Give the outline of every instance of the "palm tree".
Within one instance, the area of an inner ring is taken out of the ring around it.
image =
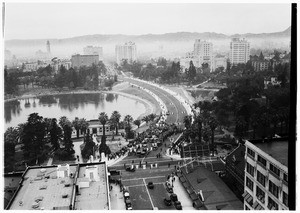
[[[145,115],[142,119],[142,121],[145,121],[147,125],[150,120],[148,114],[146,117]]]
[[[75,129],[76,129],[77,137],[78,139],[79,137],[80,123],[80,121],[78,117],[75,117],[75,120],[72,121],[72,124]]]
[[[83,133],[85,138],[86,130],[88,129],[89,123],[83,118],[79,120],[79,125],[80,123],[79,127],[80,126],[81,133]]]
[[[184,117],[183,122],[187,130],[188,129],[191,127],[192,123],[192,116],[190,115],[188,115]]]
[[[125,121],[128,125],[128,127],[133,120],[133,119],[131,115],[126,115],[124,118],[124,123]]]
[[[137,119],[138,120],[134,120],[134,124],[138,126],[139,129],[141,122],[141,121]]]
[[[119,112],[118,111],[114,111],[111,116],[110,119],[110,120],[115,127],[116,131],[116,135],[118,135],[118,129],[121,116]]]
[[[100,123],[102,124],[103,128],[103,137],[105,137],[105,125],[109,119],[108,118],[107,114],[104,112],[102,112],[100,113],[98,118]]]
[[[202,114],[200,114],[196,116],[195,119],[196,124],[197,122],[198,132],[198,137],[200,144],[202,141],[202,130],[203,122],[203,118]]]
[[[213,116],[212,115],[209,119],[208,124],[210,128],[211,132],[211,141],[213,148],[214,146],[214,132],[218,125],[217,119]]]

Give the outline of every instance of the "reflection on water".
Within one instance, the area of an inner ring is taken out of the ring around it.
[[[65,116],[72,120],[76,117],[85,118],[88,120],[93,119],[97,119],[100,112],[106,112],[109,117],[114,110],[119,111],[123,119],[125,115],[130,114],[135,119],[141,114],[145,112],[146,110],[144,105],[137,101],[126,97],[113,94],[95,94],[74,94],[50,95],[33,98],[29,98],[6,102],[5,103],[5,109],[4,113],[5,117],[6,128],[13,126],[16,127],[20,123],[26,122],[28,115],[35,112],[44,117],[59,119],[61,116]]]

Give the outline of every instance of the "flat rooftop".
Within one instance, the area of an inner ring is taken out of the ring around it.
[[[71,201],[72,190],[72,186],[74,182],[74,178],[67,177],[61,178],[57,178],[57,167],[32,168],[28,169],[24,176],[24,179],[21,187],[13,200],[9,210],[29,210],[38,209],[53,210],[54,207],[60,207],[69,208]],[[33,206],[36,202],[34,201],[38,198],[42,198],[37,207],[33,208]],[[76,166],[70,166],[70,171],[74,174],[76,170]],[[64,185],[69,182],[70,186],[68,188]],[[66,198],[62,198],[62,195],[66,195]],[[44,177],[49,176],[49,179]]]
[[[87,169],[95,169],[97,173],[98,174],[93,176],[93,180],[89,182],[89,187],[80,189],[80,195],[78,194],[76,195],[75,202],[75,209],[78,210],[109,210],[108,203],[108,189],[105,164],[93,164],[95,165],[88,166],[80,165],[79,170],[78,178],[77,182],[81,179],[83,180],[88,178],[86,174],[88,174]]]
[[[262,143],[254,143],[255,147],[256,146],[263,151],[281,163],[286,166],[288,166],[288,141],[286,140],[284,141],[275,141]]]
[[[210,171],[202,166],[198,166],[193,172],[187,174],[184,168],[180,168],[194,189],[197,194],[201,189],[204,197],[204,204],[207,210],[217,210],[217,208],[223,210],[243,210],[243,204],[235,195],[231,190],[222,180],[215,172]]]

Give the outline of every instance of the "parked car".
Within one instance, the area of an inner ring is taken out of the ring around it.
[[[170,206],[172,205],[172,202],[170,198],[164,198],[164,201],[165,205]]]
[[[154,187],[154,186],[153,182],[148,182],[148,184],[147,184],[149,189],[153,189]]]
[[[174,205],[177,210],[182,210],[182,206],[180,201],[176,201],[175,200]]]
[[[166,181],[166,185],[165,183],[166,187],[166,189],[169,193],[173,194],[173,189],[169,181]]]
[[[130,199],[127,199],[125,200],[126,210],[132,210],[132,204]]]
[[[173,194],[170,195],[170,199],[174,202],[179,200],[178,199],[177,195],[173,193]]]
[[[135,168],[133,167],[134,168],[130,167],[128,167],[127,166],[126,171],[133,172],[135,172]]]

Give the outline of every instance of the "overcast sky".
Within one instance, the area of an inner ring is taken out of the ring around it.
[[[290,4],[200,4],[142,4],[116,3],[112,4],[96,3],[6,3],[5,16],[5,39],[38,39],[65,38],[84,35],[97,34],[125,34],[136,35],[152,33],[153,34],[159,34],[184,31],[191,32],[214,32],[227,34],[244,33],[263,33],[283,31],[291,25],[291,19]]]

